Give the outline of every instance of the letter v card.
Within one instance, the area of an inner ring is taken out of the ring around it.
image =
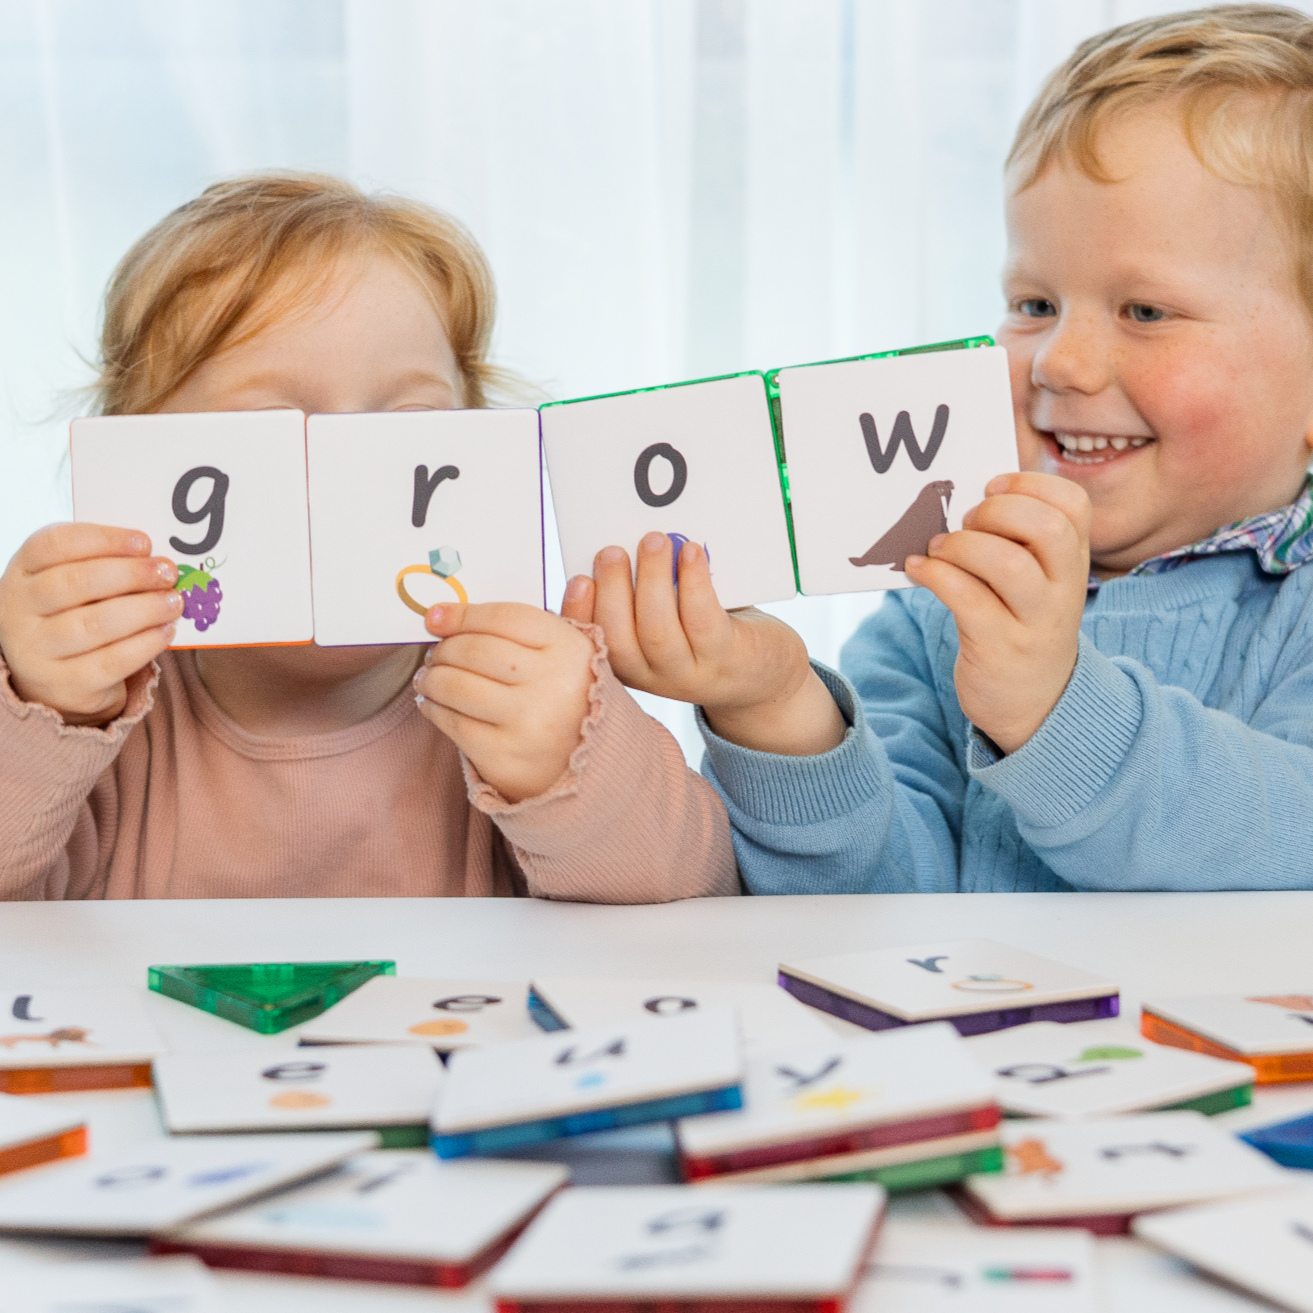
[[[1006,352],[992,345],[892,354],[776,370],[772,376],[778,391],[788,470],[800,586],[803,594],[834,594],[910,587],[903,568],[907,554],[924,554],[934,534],[960,529],[964,512],[984,499],[984,488],[994,476],[1019,469]]]
[[[652,531],[667,534],[676,548],[691,540],[705,549],[719,602],[728,608],[791,598],[796,591],[787,523],[781,491],[769,400],[760,373],[745,374],[547,405],[541,411],[544,446],[567,577],[592,574],[595,553],[610,545],[622,546],[634,561],[639,540]]]
[[[520,602],[542,608],[545,602],[539,418],[532,408],[313,415],[307,425],[316,640],[322,646],[422,643],[431,641],[423,620],[428,607],[444,602]]]
[[[305,460],[305,417],[299,410],[96,417],[72,421],[71,438],[74,520],[139,530],[149,535],[153,553],[176,561],[184,606],[172,647],[187,648],[309,643],[313,636]]]

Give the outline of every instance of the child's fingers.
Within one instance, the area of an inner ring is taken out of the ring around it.
[[[1088,553],[1076,528],[1063,512],[1049,503],[1024,495],[1000,494],[989,497],[965,514],[963,529],[1008,539],[1025,547],[1039,563],[1046,577],[1053,582],[1062,582],[1077,576],[1083,584],[1088,577]]]
[[[183,610],[183,598],[175,591],[131,594],[63,612],[43,622],[40,640],[43,657],[62,660],[94,652],[146,631],[157,630],[175,622]]]
[[[426,614],[426,627],[435,637],[445,638],[462,633],[482,633],[494,635],[534,648],[544,648],[561,637],[562,622],[560,617],[524,603],[496,602],[479,604],[451,603],[432,607]]]
[[[1010,617],[1004,602],[990,586],[975,575],[946,560],[932,557],[917,556],[905,558],[905,572],[910,581],[929,590],[951,611],[960,630],[967,628],[970,621],[996,621]]]
[[[35,573],[64,562],[90,559],[96,557],[142,557],[150,555],[150,538],[142,532],[86,523],[61,523],[44,527],[27,539],[15,557],[15,562],[24,572]]]
[[[427,659],[424,669],[429,670],[442,666],[449,666],[482,676],[503,685],[520,685],[537,677],[542,661],[539,650],[492,634],[476,633],[462,633],[451,637],[434,647]],[[416,688],[424,692],[424,679],[416,679]]]
[[[689,542],[681,547],[678,562],[679,569],[678,610],[682,628],[694,653],[704,655],[730,642],[731,618],[720,604],[711,578],[709,564],[705,551],[696,544]]]
[[[593,580],[584,574],[573,578],[568,582],[562,601],[561,616],[579,623],[586,624],[594,623],[594,609],[596,588]]]
[[[621,547],[609,546],[598,553],[594,562],[594,620],[603,630],[613,670],[622,681],[631,685],[644,683],[651,673],[645,656],[639,644],[635,622],[633,581],[629,556]]]
[[[75,608],[125,595],[171,591],[178,578],[176,566],[166,558],[102,557],[57,564],[40,572],[30,579],[28,597],[33,611],[39,616],[50,616]]]
[[[1026,621],[1044,610],[1050,602],[1050,584],[1034,555],[1022,545],[995,534],[963,530],[947,535],[932,544],[929,554],[931,560],[944,562],[977,579],[995,593],[1006,608],[1019,620]]]
[[[93,714],[102,709],[106,692],[114,689],[165,651],[174,638],[175,627],[171,625],[141,631],[127,638],[60,663],[60,679],[67,688],[83,690],[73,697],[85,704],[76,706],[61,706],[60,710]]]
[[[646,535],[639,545],[634,609],[638,640],[648,663],[653,669],[668,673],[692,661],[692,650],[682,625],[673,577],[673,554],[671,541],[666,535],[653,532]]]
[[[1046,503],[1062,513],[1071,523],[1083,540],[1088,538],[1092,509],[1088,494],[1077,484],[1060,476],[1030,472],[1002,474],[990,481],[985,490],[987,499],[1004,494],[1014,494],[1033,498]]]
[[[452,666],[431,667],[423,679],[422,694],[424,698],[461,715],[491,725],[499,725],[507,721],[512,697],[505,686],[478,674]]]

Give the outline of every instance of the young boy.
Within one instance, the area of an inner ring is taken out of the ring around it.
[[[1007,317],[998,338],[1009,350],[1022,473],[997,477],[958,532],[940,536],[906,568],[915,589],[892,594],[843,649],[844,677],[813,665],[791,630],[759,612],[728,615],[716,605],[704,557],[692,543],[681,549],[678,603],[665,538],[641,543],[634,595],[624,552],[610,547],[597,558],[595,612],[625,683],[700,703],[709,776],[727,801],[743,878],[755,893],[1313,888],[1313,568],[1313,495],[1305,482],[1313,440],[1313,20],[1286,8],[1246,4],[1179,14],[1125,26],[1085,43],[1049,81],[1021,125],[1008,165]]]

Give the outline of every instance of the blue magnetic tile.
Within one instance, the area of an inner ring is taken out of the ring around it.
[[[1263,1152],[1282,1166],[1313,1170],[1313,1114],[1271,1126],[1260,1127],[1240,1135],[1241,1139]]]
[[[666,1121],[718,1111],[735,1110],[742,1107],[741,1087],[737,1085],[716,1090],[705,1091],[621,1106],[449,1135],[433,1133],[429,1143],[440,1158],[449,1159],[475,1155],[494,1155],[507,1150],[550,1140],[654,1122]]]

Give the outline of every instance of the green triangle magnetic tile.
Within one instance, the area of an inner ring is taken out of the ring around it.
[[[376,975],[395,975],[394,961],[358,961],[191,965],[153,965],[147,968],[150,989],[264,1034],[274,1034],[319,1015]]]

